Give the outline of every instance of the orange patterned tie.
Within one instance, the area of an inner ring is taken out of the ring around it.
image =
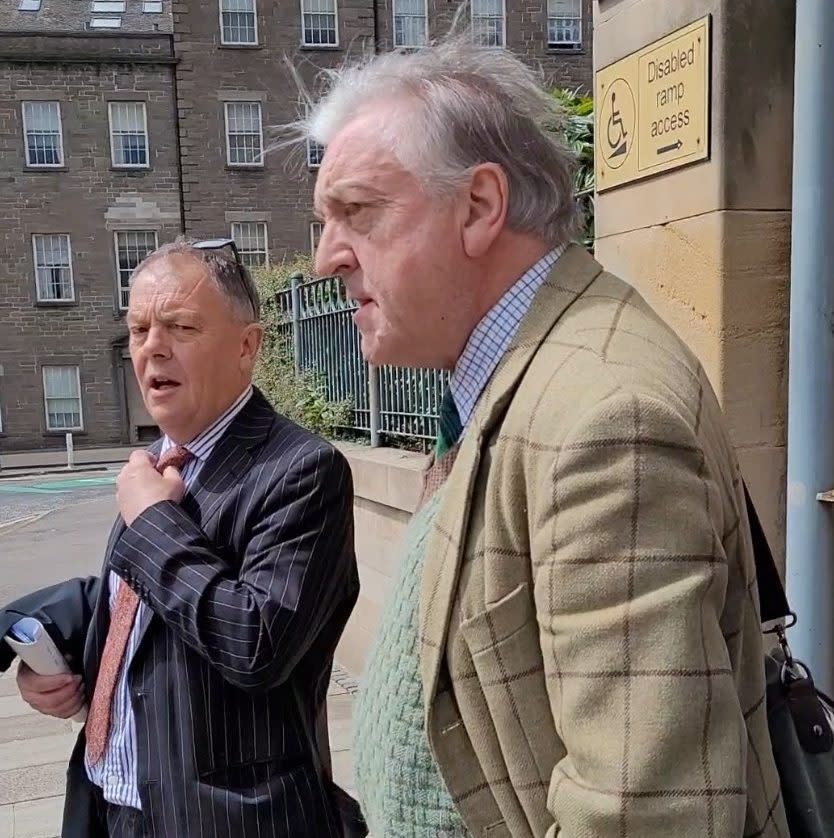
[[[110,615],[110,623],[86,726],[87,750],[92,765],[98,763],[105,753],[110,731],[112,701],[126,649],[140,601],[137,595],[126,582],[121,581]],[[161,474],[169,465],[181,470],[193,455],[181,445],[170,448],[158,461],[156,467]]]

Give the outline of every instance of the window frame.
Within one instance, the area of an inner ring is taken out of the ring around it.
[[[42,379],[42,388],[45,423],[46,429],[48,433],[60,433],[81,432],[85,431],[84,418],[83,397],[80,378],[80,365],[76,364],[64,364],[55,363],[41,365]],[[46,370],[55,368],[69,368],[75,370],[75,374],[77,390],[79,425],[71,427],[57,428],[50,427],[48,399],[58,397],[47,397],[47,380]]]
[[[230,237],[234,240],[244,266],[248,269],[254,267],[269,266],[270,262],[268,230],[268,223],[264,221],[252,220],[244,220],[240,221],[235,221],[230,223]],[[235,234],[235,227],[239,225],[256,225],[263,230],[263,246],[264,262],[260,265],[251,265],[246,262],[244,255],[262,252],[243,248]]]
[[[584,48],[584,27],[583,0],[572,0],[576,3],[578,14],[569,18],[562,16],[551,16],[548,8],[549,2],[545,4],[547,39],[547,45],[548,49],[555,50],[576,51]],[[579,28],[579,41],[551,41],[550,36],[550,26],[551,20],[560,20],[564,20],[568,19],[577,21]]]
[[[65,167],[65,153],[63,139],[63,123],[61,105],[60,100],[22,100],[21,105],[21,114],[24,144],[24,157],[27,168],[38,169],[59,169]],[[58,125],[58,148],[60,160],[56,163],[34,163],[30,161],[29,154],[27,109],[27,105],[45,105],[53,104],[57,107]]]
[[[257,0],[252,0],[253,9],[252,13],[254,21],[254,41],[234,41],[225,39],[225,31],[223,19],[224,9],[223,10],[224,0],[218,0],[218,9],[220,33],[220,42],[221,46],[236,47],[251,47],[260,45],[259,36],[258,13]]]
[[[108,124],[111,154],[111,164],[114,169],[149,169],[151,155],[147,113],[147,103],[141,100],[108,100]],[[120,163],[116,161],[116,146],[114,142],[113,107],[122,105],[137,105],[141,107],[143,130],[145,145],[145,163]]]
[[[315,229],[318,228],[318,242],[320,242],[324,229],[324,223],[315,219],[309,222],[310,255],[314,258],[317,249]]]
[[[507,5],[506,0],[500,0],[501,4],[502,23],[501,34],[502,41],[499,45],[475,43],[480,47],[484,49],[507,49]],[[473,35],[473,39],[476,35],[475,28],[475,6],[474,1],[470,4],[470,23],[472,27]]]
[[[154,238],[154,245],[152,250],[158,249],[159,245],[159,232],[155,229],[150,229],[127,228],[115,230],[113,235],[116,278],[116,291],[118,312],[123,313],[127,311],[129,304],[130,287],[122,288],[122,280],[119,256],[119,236],[132,233],[153,234]],[[127,293],[128,305],[123,305],[123,290]],[[133,273],[134,268],[130,270]]]
[[[36,296],[37,303],[49,305],[58,305],[76,303],[72,257],[71,235],[67,233],[32,233],[31,240]],[[61,236],[66,240],[68,263],[70,296],[66,298],[55,299],[51,298],[46,298],[41,295],[41,286],[38,273],[39,268],[37,244],[36,240],[40,238]]]
[[[228,167],[249,169],[256,168],[264,168],[263,111],[263,107],[261,102],[257,100],[237,100],[233,101],[223,101],[226,150],[226,163]],[[231,159],[231,136],[229,120],[229,112],[230,106],[244,105],[256,105],[258,110],[259,118],[259,137],[260,151],[259,160],[255,162],[233,162]]]
[[[338,0],[332,0],[333,4],[333,15],[334,23],[335,41],[327,44],[308,42],[306,38],[307,34],[307,29],[305,23],[305,14],[330,14],[329,12],[325,13],[319,12],[305,12],[305,0],[300,0],[301,20],[301,43],[303,47],[313,49],[335,49],[340,47],[340,26]]]
[[[429,41],[429,25],[428,0],[422,0],[424,10],[423,14],[424,34],[425,39],[423,44],[401,44],[397,43],[396,35],[397,31],[397,4],[398,0],[392,0],[391,6],[392,10],[392,44],[394,48],[409,49],[417,49],[427,46]]]

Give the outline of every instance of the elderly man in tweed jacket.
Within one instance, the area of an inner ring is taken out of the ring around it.
[[[576,227],[571,156],[543,127],[554,115],[533,74],[506,51],[483,51],[464,36],[418,51],[380,55],[331,75],[331,86],[310,111],[304,134],[327,147],[316,190],[316,208],[325,226],[316,257],[321,274],[341,274],[353,299],[365,355],[374,364],[445,367],[453,373],[442,405],[438,447],[368,668],[356,729],[357,789],[375,838],[458,836],[578,838],[787,838],[787,829],[765,716],[762,653],[754,562],[739,468],[718,403],[700,364],[630,285],[608,273],[572,240]]]

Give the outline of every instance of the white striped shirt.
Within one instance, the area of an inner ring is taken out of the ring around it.
[[[109,738],[103,758],[93,766],[85,753],[85,766],[89,779],[103,790],[104,799],[113,804],[141,809],[137,773],[137,749],[135,720],[128,687],[127,673],[138,646],[141,628],[151,616],[151,610],[140,602],[131,632],[113,698]],[[253,392],[251,384],[223,414],[204,431],[184,446],[193,455],[181,472],[187,491],[219,440],[248,401]],[[110,598],[109,603],[112,612],[120,585],[125,583],[112,570],[109,575]],[[167,436],[163,439],[160,456],[175,445]]]
[[[456,365],[450,380],[450,386],[463,428],[467,427],[481,394],[510,345],[537,292],[547,278],[552,268],[566,249],[565,244],[550,251],[529,269],[505,293],[474,329]]]

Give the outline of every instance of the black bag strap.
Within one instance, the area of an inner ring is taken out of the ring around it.
[[[758,584],[761,618],[763,624],[778,620],[783,621],[790,616],[795,622],[795,615],[790,609],[785,591],[775,563],[774,558],[746,484],[743,483],[747,510],[751,533]]]

